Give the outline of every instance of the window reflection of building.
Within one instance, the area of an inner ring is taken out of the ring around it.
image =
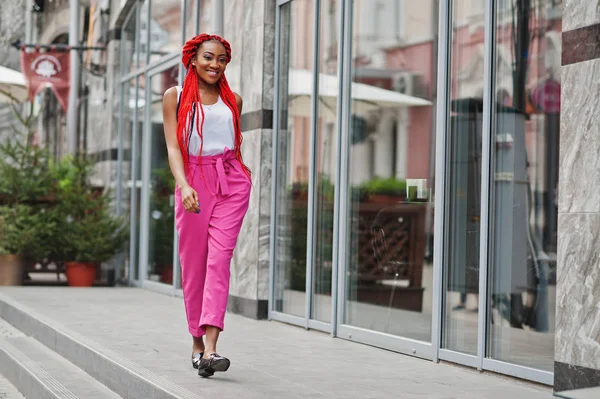
[[[356,2],[355,21],[358,25],[355,36],[354,81],[360,82],[415,97],[431,99],[435,85],[434,38],[437,29],[436,14],[432,12],[434,5],[434,1],[427,1],[419,7],[409,7],[406,1],[379,1],[379,6],[382,10],[371,7],[369,1]],[[354,144],[364,160],[361,166],[362,172],[355,174],[353,184],[358,184],[376,177],[419,178],[426,179],[430,177],[433,118],[432,107],[411,107],[382,110],[366,118],[364,139]],[[373,26],[396,26],[396,29],[387,30],[378,34]]]
[[[356,1],[354,5],[351,98],[352,120],[350,128],[350,182],[351,190],[348,274],[345,324],[426,342],[431,341],[432,287],[432,272],[430,242],[433,212],[432,194],[433,172],[432,144],[435,131],[433,108],[437,61],[434,50],[437,25],[434,1],[427,1],[414,8],[406,1],[379,1],[376,8],[368,1]],[[401,96],[386,106],[383,98],[367,110],[361,107],[360,88],[360,86],[382,89],[381,96]],[[395,26],[395,29],[377,29],[381,26]]]
[[[141,25],[141,41],[140,39],[141,55],[150,52],[150,62],[155,61],[168,54],[179,51],[181,47],[181,6],[182,2],[178,0],[151,0],[151,15],[149,28],[147,25],[147,17],[142,14]]]

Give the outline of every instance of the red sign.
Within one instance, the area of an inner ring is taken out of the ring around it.
[[[28,53],[23,50],[21,52],[21,70],[24,75],[29,95],[29,100],[32,101],[34,96],[43,88],[48,85],[52,87],[52,89],[61,105],[66,112],[68,107],[68,103],[70,86],[70,61],[68,52],[64,52],[48,51],[43,53],[36,49],[35,51]]]
[[[560,113],[561,97],[561,87],[559,82],[552,80],[546,80],[534,89],[532,96],[533,102],[538,109],[548,114]]]

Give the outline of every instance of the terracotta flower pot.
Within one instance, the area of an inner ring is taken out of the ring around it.
[[[97,269],[97,265],[94,263],[72,262],[66,262],[66,273],[68,284],[69,286],[78,287],[91,287],[96,279]]]
[[[163,267],[162,265],[161,282],[163,283],[171,285],[173,282],[173,266],[171,265],[164,265]]]
[[[0,255],[0,286],[13,285],[22,285],[23,279],[23,275],[24,263],[21,255]]]

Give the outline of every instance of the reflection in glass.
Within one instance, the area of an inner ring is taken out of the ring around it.
[[[333,84],[337,79],[320,79],[316,141],[316,150],[315,219],[313,274],[312,301],[311,318],[327,323],[331,323],[332,305],[331,295],[332,285],[334,197],[336,171],[338,162],[337,147],[338,136],[337,131],[337,95],[338,85]],[[321,2],[319,20],[320,27],[319,68],[320,76],[336,76],[338,67],[338,42],[340,35],[340,28],[338,23],[340,15],[339,1]]]
[[[212,18],[213,0],[200,0],[199,32],[212,32]],[[230,37],[227,33],[227,29],[230,24],[228,22],[228,18],[235,18],[236,7],[239,7],[238,3],[226,1],[224,3],[224,7],[226,38],[231,44],[233,37]],[[236,29],[237,27],[233,24],[232,28]]]
[[[120,85],[114,94],[113,101],[113,113],[118,116],[121,111],[120,118],[113,118],[113,128],[111,140],[118,140],[119,128],[122,127],[122,138],[118,145],[122,147],[123,157],[119,165],[121,172],[116,183],[121,193],[120,202],[115,204],[120,215],[130,220],[131,187],[129,183],[131,179],[131,140],[133,129],[132,121],[135,110],[128,107],[132,96],[135,100],[135,80],[131,80]],[[119,261],[116,275],[117,281],[121,281],[126,282],[133,279],[130,275],[130,247],[128,243],[124,243],[124,253],[119,254]],[[135,240],[135,238],[130,238],[130,240]],[[116,191],[115,189],[115,200],[116,198]]]
[[[350,325],[424,341],[431,341],[433,266],[432,268],[434,160],[435,125],[434,121],[436,52],[437,25],[435,3],[427,2],[413,8],[408,0],[380,1],[376,7],[371,0],[356,0],[353,4],[353,68],[351,92],[350,157],[350,213],[346,216],[350,230],[346,233],[348,253],[346,282],[345,323]]]
[[[198,16],[198,0],[185,0],[186,6],[186,11],[184,19],[185,27],[185,37],[183,38],[183,42],[187,41],[192,37],[198,34],[197,18]],[[206,1],[201,1],[201,6],[205,8]]]
[[[139,9],[139,21],[136,28],[136,33],[138,36],[137,42],[138,41],[137,51],[134,57],[136,60],[139,67],[144,67],[148,62],[148,33],[148,14],[149,0],[145,0]]]
[[[305,89],[311,87],[312,48],[311,41],[312,32],[306,27],[311,27],[313,2],[309,0],[298,0],[281,6],[279,75],[278,156],[276,161],[277,175],[277,194],[275,277],[275,299],[274,310],[302,317],[306,316],[306,271],[308,195],[310,140],[310,88],[307,94]]]
[[[133,79],[123,84],[123,150],[122,183],[123,200],[121,208],[123,215],[129,218],[131,224],[130,229],[130,250],[127,261],[130,269],[134,275],[129,276],[130,281],[138,279],[138,270],[137,263],[139,251],[140,218],[141,178],[141,142],[144,111],[144,100],[137,97],[136,88],[136,81]]]
[[[164,136],[162,112],[162,98],[164,93],[170,86],[171,76],[177,73],[178,64],[152,77],[150,81],[150,119],[151,127],[147,139],[151,140],[150,182],[149,234],[148,279],[169,284],[173,284],[173,270],[174,248],[173,244],[174,232],[174,194],[175,184],[169,166]]]
[[[142,39],[141,43],[144,47],[144,51],[149,52],[149,63],[152,63],[167,55],[181,51],[181,12],[182,0],[151,0],[151,11],[150,26],[146,27],[147,21],[142,22]],[[147,31],[149,31],[149,40],[145,36]]]
[[[479,248],[480,226],[481,176],[481,147],[483,96],[484,83],[483,77],[484,19],[483,11],[485,4],[483,0],[474,0],[476,4],[469,0],[457,0],[453,2],[452,19],[452,32],[450,88],[451,101],[447,145],[447,206],[445,243],[446,253],[444,327],[442,347],[473,355],[477,353],[479,273],[480,252]]]
[[[136,67],[135,63],[138,61],[134,58],[135,51],[136,29],[136,10],[134,6],[128,18],[123,25],[121,41],[121,59],[122,75],[126,75],[134,71]]]
[[[556,280],[556,192],[558,172],[558,154],[560,99],[560,61],[562,4],[539,3],[531,2],[532,10],[517,6],[513,14],[497,22],[496,88],[497,92],[496,124],[492,152],[494,178],[492,182],[493,203],[491,219],[493,252],[490,294],[488,357],[549,371],[554,367],[554,323]],[[515,57],[515,54],[529,54],[531,58]],[[532,26],[537,27],[535,36],[531,31]],[[528,21],[522,27],[519,21]],[[549,9],[540,12],[539,7]]]

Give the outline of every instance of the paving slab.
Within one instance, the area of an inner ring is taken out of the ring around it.
[[[228,372],[207,380],[198,377],[190,366],[191,342],[187,329],[182,299],[137,288],[5,287],[1,287],[0,293],[75,332],[115,352],[203,398],[221,397],[254,398],[384,398],[539,399],[548,399],[553,397],[551,388],[511,378],[444,363],[436,364],[432,362],[332,337],[324,333],[311,331],[277,322],[259,321],[232,314],[227,314],[225,328],[219,343],[218,352],[232,359],[232,366]]]

